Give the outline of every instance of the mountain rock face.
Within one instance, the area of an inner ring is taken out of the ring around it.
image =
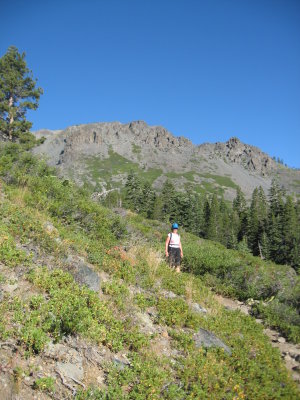
[[[216,192],[223,195],[228,199],[232,199],[235,195],[236,187],[240,186],[248,198],[255,187],[260,185],[267,191],[274,176],[277,176],[280,182],[287,190],[296,194],[300,194],[300,171],[290,169],[279,164],[266,154],[256,147],[242,143],[238,138],[232,137],[225,143],[205,143],[197,146],[184,137],[176,137],[164,128],[160,126],[150,126],[141,120],[125,124],[117,122],[107,123],[97,123],[71,126],[64,130],[55,131],[45,130],[34,132],[37,138],[44,136],[46,139],[44,143],[35,149],[35,153],[44,154],[50,165],[57,165],[62,175],[70,177],[79,183],[88,182],[101,191],[108,187],[120,188],[124,185],[129,171],[133,170],[152,183],[155,188],[160,189],[167,178],[171,180],[179,190],[184,190],[188,186],[200,192]]]

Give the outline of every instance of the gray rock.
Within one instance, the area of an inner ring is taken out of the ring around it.
[[[191,307],[194,312],[201,314],[206,314],[207,312],[207,310],[203,307],[197,303],[192,303]]]
[[[69,362],[64,363],[60,362],[57,363],[57,368],[62,375],[69,378],[73,378],[76,380],[82,380],[84,376],[84,371],[83,367],[81,363],[74,364]]]
[[[149,314],[138,312],[136,312],[135,315],[135,319],[139,327],[139,330],[143,333],[148,334],[152,334],[156,332],[157,330],[157,326],[154,325],[149,315]]]
[[[193,338],[195,342],[195,344],[197,348],[202,347],[218,347],[222,348],[231,356],[232,352],[230,348],[211,332],[207,330],[200,328],[198,332],[193,335]]]
[[[82,258],[78,257],[68,256],[67,260],[66,260],[69,265],[69,271],[73,276],[76,282],[81,285],[86,285],[89,289],[99,293],[100,287],[100,277]]]
[[[121,370],[122,370],[130,364],[129,360],[123,356],[118,356],[116,355],[113,359],[113,363]]]
[[[176,294],[171,291],[163,290],[161,291],[163,292],[161,292],[164,297],[166,298],[173,299],[179,296],[176,295]]]
[[[100,288],[100,278],[97,273],[90,268],[90,267],[85,264],[80,264],[74,271],[73,275],[75,279],[79,284],[83,284],[87,286],[88,286],[88,288],[96,292],[99,292]]]
[[[4,284],[2,288],[4,292],[6,292],[10,294],[15,291],[18,287],[18,284]]]
[[[279,337],[277,341],[280,343],[285,343],[286,341],[287,340],[283,337]]]
[[[54,226],[51,222],[47,221],[43,224],[44,229],[49,233],[56,232],[57,232],[56,228]]]

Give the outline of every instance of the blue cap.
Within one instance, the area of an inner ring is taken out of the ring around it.
[[[179,227],[177,223],[173,223],[172,225],[172,229],[178,229],[178,227]]]

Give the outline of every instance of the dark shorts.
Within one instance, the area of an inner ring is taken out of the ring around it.
[[[172,266],[180,266],[181,258],[181,253],[180,248],[175,248],[169,247],[168,251],[169,253],[169,264]]]

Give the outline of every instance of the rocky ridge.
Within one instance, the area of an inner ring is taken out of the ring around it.
[[[74,178],[78,183],[82,183],[86,180],[95,186],[100,183],[104,189],[108,181],[103,176],[103,171],[107,172],[107,168],[102,164],[113,156],[116,158],[114,166],[119,165],[119,170],[112,170],[110,180],[118,183],[119,187],[123,185],[127,177],[126,169],[120,166],[132,166],[144,172],[154,171],[156,175],[152,182],[155,188],[160,189],[169,174],[177,187],[184,189],[187,183],[197,186],[222,190],[226,198],[231,199],[235,196],[235,189],[238,184],[249,198],[254,188],[260,185],[267,191],[274,176],[278,176],[281,183],[287,190],[296,193],[300,194],[300,170],[292,170],[277,163],[269,156],[258,148],[241,142],[238,138],[232,137],[225,143],[205,143],[197,146],[183,136],[176,137],[164,128],[160,126],[150,126],[141,120],[125,124],[117,122],[76,125],[57,131],[43,130],[35,132],[36,137],[46,137],[45,142],[35,149],[35,153],[44,154],[51,165],[57,165],[64,176]]]

